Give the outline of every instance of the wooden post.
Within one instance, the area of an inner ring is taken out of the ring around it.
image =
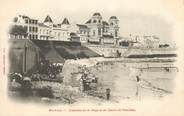
[[[27,65],[26,67],[27,61],[27,43],[25,43],[24,47],[23,60],[23,73],[27,71]]]

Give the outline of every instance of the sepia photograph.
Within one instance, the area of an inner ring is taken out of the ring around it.
[[[42,107],[47,107],[45,113],[49,115],[53,112],[60,113],[75,112],[79,113],[100,112],[108,113],[110,112],[119,113],[128,112],[132,115],[137,112],[139,116],[145,107],[154,115],[171,115],[182,116],[183,112],[179,112],[181,108],[177,108],[172,111],[166,111],[167,108],[161,113],[159,108],[164,106],[167,100],[173,103],[176,95],[177,87],[180,95],[184,95],[183,86],[176,82],[183,80],[178,75],[182,76],[183,65],[180,61],[181,40],[176,35],[180,28],[176,25],[182,26],[183,15],[180,17],[173,16],[177,11],[170,12],[171,6],[175,3],[173,6],[182,5],[182,0],[177,0],[177,2],[164,2],[164,0],[141,0],[140,2],[133,0],[108,0],[110,1],[101,0],[97,1],[81,0],[56,1],[46,0],[33,1],[25,0],[12,1],[12,9],[8,12],[4,11],[2,16],[7,16],[6,24],[2,17],[2,24],[6,27],[5,39],[0,42],[5,45],[1,48],[2,65],[2,74],[6,79],[1,79],[3,88],[5,88],[5,96],[9,104],[25,104],[38,105]],[[1,116],[12,116],[12,113],[5,113]],[[177,101],[178,107],[181,106],[181,101]],[[81,106],[85,104],[90,105],[86,107]],[[176,104],[171,104],[172,109]],[[149,103],[149,108],[145,105]],[[17,113],[21,116],[23,113]],[[68,108],[62,108],[59,106],[66,107]],[[42,116],[39,112],[37,115]],[[21,6],[18,2],[22,3]],[[151,110],[153,105],[153,111]]]
[[[38,20],[25,15],[19,15],[13,18],[9,33],[9,39],[8,41],[10,45],[9,54],[9,59],[10,65],[8,78],[9,80],[9,96],[16,99],[40,102],[71,103],[79,102],[86,99],[98,102],[103,102],[107,100],[113,102],[117,102],[121,99],[135,99],[140,100],[149,99],[161,99],[167,95],[172,94],[174,85],[173,81],[178,70],[178,68],[175,64],[177,57],[176,51],[177,47],[175,43],[171,41],[170,33],[172,26],[163,20],[152,17],[140,16],[139,22],[137,19],[130,19],[130,25],[133,26],[132,22],[136,21],[144,25],[148,25],[147,34],[140,35],[131,33],[127,36],[123,36],[122,32],[123,28],[120,24],[121,20],[118,16],[111,16],[106,20],[104,20],[101,13],[96,12],[91,15],[87,21],[82,24],[78,23],[71,24],[68,18],[65,18],[58,24],[54,22],[50,15],[47,15],[43,21]],[[144,17],[149,18],[146,20],[142,21]],[[135,26],[134,31],[139,30]]]

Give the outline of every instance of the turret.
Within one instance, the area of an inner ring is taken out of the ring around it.
[[[116,16],[111,16],[109,19],[109,32],[110,32],[113,37],[114,35],[114,38],[118,38],[119,34],[118,35],[119,31],[119,23],[118,25],[119,21]]]
[[[94,13],[91,19],[91,23],[94,24],[101,24],[102,22],[102,17],[100,13]]]
[[[110,27],[111,26],[115,26],[113,27],[117,26],[118,27],[119,20],[118,20],[116,16],[111,16],[109,20]]]

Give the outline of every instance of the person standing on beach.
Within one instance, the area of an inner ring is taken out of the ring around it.
[[[136,99],[137,97],[140,101],[140,95],[139,86],[140,78],[137,74],[136,79],[136,83],[137,81],[136,88]]]
[[[136,79],[136,81],[139,82],[140,80],[139,76],[137,74]]]
[[[110,98],[110,88],[107,88],[106,91],[106,99],[109,100]]]

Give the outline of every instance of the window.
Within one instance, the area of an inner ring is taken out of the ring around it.
[[[96,23],[98,21],[94,20],[93,19],[93,23]]]
[[[35,35],[32,35],[32,38],[35,39]]]
[[[93,30],[93,36],[95,36],[95,30]]]
[[[82,34],[82,32],[84,31],[80,30],[80,34]]]
[[[25,21],[26,25],[28,22],[27,18]]]
[[[37,20],[34,20],[34,24],[37,24]]]
[[[101,35],[101,30],[102,29],[98,28],[98,35]]]
[[[31,26],[30,28],[29,26],[29,32],[33,31],[32,30]]]
[[[115,36],[116,38],[118,34],[116,30],[115,32]]]
[[[35,32],[38,32],[38,27],[35,27]]]
[[[35,28],[33,27],[32,26],[32,31],[35,32]]]
[[[101,23],[101,20],[100,20],[97,22]]]

